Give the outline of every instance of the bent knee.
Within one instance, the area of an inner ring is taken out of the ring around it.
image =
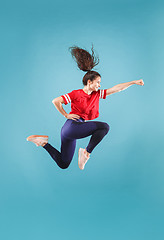
[[[104,128],[106,132],[107,135],[108,131],[109,133],[110,127],[107,123],[104,123]]]
[[[70,164],[65,163],[59,166],[61,167],[59,168],[63,169],[67,169],[68,168]]]

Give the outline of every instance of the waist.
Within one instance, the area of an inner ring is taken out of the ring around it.
[[[78,119],[76,119],[76,121],[81,122],[85,122],[86,120],[81,117]]]
[[[90,112],[86,111],[88,112],[83,111],[85,112],[76,111],[72,110],[69,114],[76,114],[80,116],[81,121],[84,120],[84,121],[88,120],[92,120],[98,117],[99,115],[99,111],[98,110],[94,111],[88,111]]]

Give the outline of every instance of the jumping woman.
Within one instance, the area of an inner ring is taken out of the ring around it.
[[[97,72],[92,70],[99,62],[99,58],[95,56],[95,54],[92,45],[92,54],[85,50],[76,46],[74,46],[69,48],[72,56],[77,63],[78,67],[86,73],[83,78],[83,82],[84,88],[82,89],[74,90],[69,93],[65,94],[54,99],[52,102],[59,112],[67,119],[63,126],[61,130],[61,151],[59,152],[58,150],[48,143],[48,136],[42,135],[32,135],[27,138],[27,141],[31,141],[38,146],[42,146],[50,155],[60,168],[65,169],[69,166],[71,162],[74,155],[76,144],[76,140],[90,136],[91,136],[90,140],[88,144],[85,149],[80,148],[78,154],[78,165],[81,170],[83,170],[86,163],[90,157],[90,155],[96,146],[101,142],[104,137],[108,132],[110,127],[107,123],[98,121],[86,121],[88,120],[92,120],[99,117],[99,99],[106,99],[107,96],[112,94],[123,90],[134,84],[143,86],[144,84],[142,79],[119,84],[113,87],[108,89],[100,90],[101,75]],[[68,105],[66,104],[71,103],[71,111],[68,115],[63,108],[62,104]]]

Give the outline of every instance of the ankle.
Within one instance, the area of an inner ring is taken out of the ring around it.
[[[44,144],[43,142],[41,146],[44,147],[47,143],[46,141]]]
[[[89,151],[88,153],[85,147],[85,152],[88,158],[90,155]]]

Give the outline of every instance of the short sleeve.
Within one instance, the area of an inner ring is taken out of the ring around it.
[[[103,89],[105,90],[99,90],[99,94],[100,94],[99,98],[106,99],[106,93],[107,89]]]
[[[66,105],[71,102],[73,101],[74,97],[74,91],[71,92],[60,96],[63,98],[64,102],[65,106]]]

